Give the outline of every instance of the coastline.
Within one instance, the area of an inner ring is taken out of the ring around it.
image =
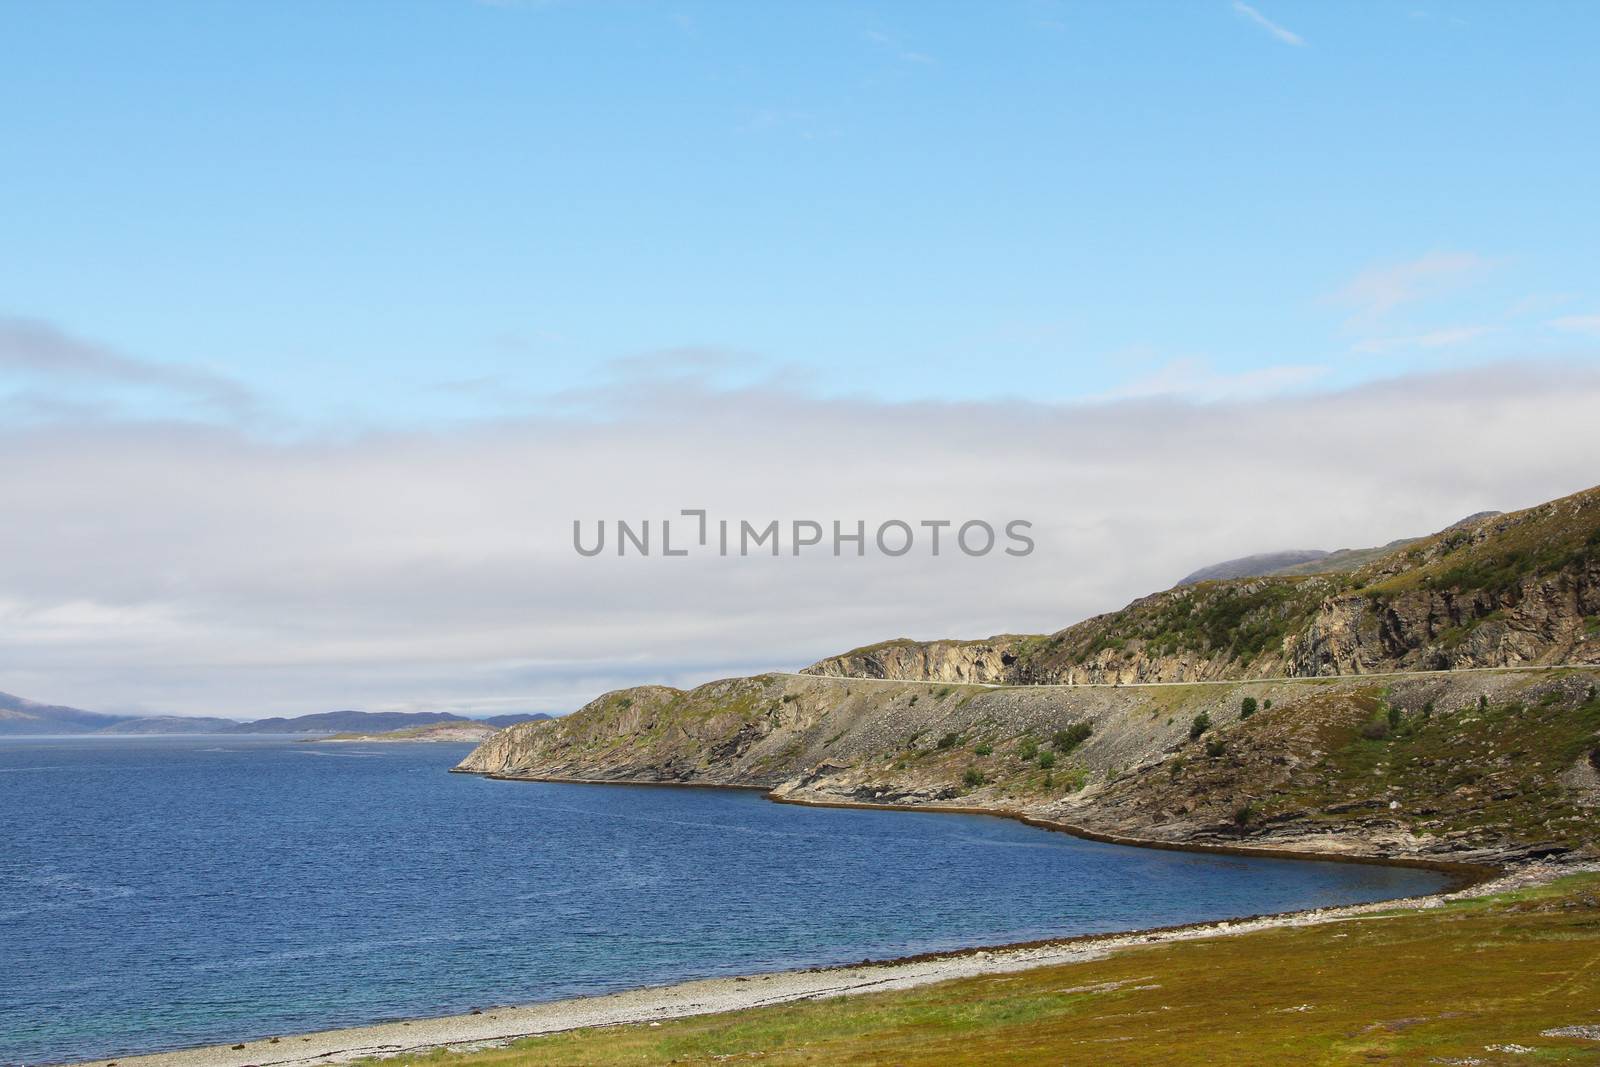
[[[550,776],[515,775],[450,768],[450,773],[468,774],[495,781],[607,786],[696,788],[705,789],[759,791],[772,803],[821,808],[937,814],[981,815],[1014,820],[1030,826],[1100,843],[1158,850],[1424,869],[1450,875],[1453,881],[1440,893],[1456,893],[1506,875],[1507,868],[1428,857],[1345,851],[1293,849],[1274,846],[1174,841],[1104,833],[1059,820],[1048,819],[1017,809],[972,805],[884,803],[814,799],[777,794],[773,788],[763,785],[669,781],[614,780]]]
[[[807,806],[996,816],[1102,843],[1180,851],[1421,868],[1449,874],[1453,881],[1433,894],[1308,910],[961,949],[875,961],[682,982],[532,1004],[487,1007],[464,1014],[409,1019],[73,1063],[69,1067],[305,1067],[445,1049],[467,1051],[570,1030],[708,1015],[797,1001],[912,988],[955,979],[1097,960],[1127,948],[1350,920],[1389,912],[1435,908],[1452,901],[1545,882],[1599,865],[1536,863],[1510,870],[1424,858],[1296,851],[1276,848],[1153,841],[1108,835],[1010,810],[975,807],[828,802],[775,796],[767,786],[711,783],[624,781],[523,777],[451,770],[502,781],[546,781],[570,784],[760,790],[773,802]]]
[[[1542,884],[1571,873],[1600,870],[1600,864],[1571,865],[1536,863],[1463,888],[1423,896],[1177,926],[954,950],[883,961],[689,981],[607,994],[510,1007],[488,1007],[474,1013],[396,1021],[163,1052],[79,1062],[68,1067],[306,1067],[441,1050],[465,1051],[502,1045],[515,1040],[590,1027],[652,1022],[794,1002],[913,988],[950,980],[1098,960],[1127,948],[1239,935],[1280,928],[1303,927],[1440,907],[1448,902]]]

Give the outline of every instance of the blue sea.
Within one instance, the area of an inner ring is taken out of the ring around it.
[[[1432,890],[1442,877],[1417,870],[1154,851],[1092,843],[995,817],[809,808],[769,803],[756,792],[501,782],[447,773],[470,745],[336,744],[235,737],[0,740],[0,1064],[35,1064],[99,1058],[724,975],[1380,899]]]

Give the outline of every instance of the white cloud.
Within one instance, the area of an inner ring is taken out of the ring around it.
[[[1491,266],[1490,261],[1474,253],[1450,252],[1434,252],[1406,262],[1370,268],[1359,273],[1328,299],[1352,309],[1354,323],[1371,323],[1400,307],[1446,291],[1483,272]]]
[[[1550,325],[1563,331],[1581,333],[1600,337],[1600,315],[1572,315],[1557,318],[1550,320]]]
[[[1161,397],[1206,402],[1225,400],[1257,399],[1311,384],[1326,374],[1327,368],[1316,365],[1275,365],[1231,374],[1216,371],[1211,364],[1199,359],[1180,359],[1167,362],[1149,374],[1142,375],[1095,399],[1099,400]]]
[[[233,418],[252,414],[257,403],[248,389],[222,376],[186,366],[135,359],[68,334],[47,323],[26,319],[0,317],[0,375],[39,382],[42,389],[11,393],[24,398],[30,406],[51,407],[59,403],[75,403],[71,396],[87,388],[135,389],[153,393]],[[58,393],[53,387],[66,384],[73,394]]]
[[[930,54],[905,47],[895,38],[879,31],[868,31],[863,36],[868,41],[891,53],[902,62],[923,65],[931,65],[937,62]]]
[[[1497,332],[1497,327],[1482,325],[1471,325],[1438,329],[1420,334],[1397,337],[1368,339],[1354,345],[1352,351],[1365,354],[1378,354],[1400,349],[1413,348],[1434,349],[1460,346]]]
[[[339,708],[570,709],[603,689],[649,680],[677,683],[804,663],[875,639],[1051,630],[1165,585],[1205,562],[1291,545],[1362,546],[1438,528],[1474,510],[1525,506],[1592,483],[1600,455],[1582,430],[1600,403],[1600,372],[1591,365],[1522,365],[1403,378],[1350,390],[1253,397],[1239,382],[1203,405],[1165,395],[1074,405],[1015,402],[890,404],[766,384],[720,387],[698,378],[633,373],[583,397],[583,413],[486,422],[454,429],[289,442],[260,440],[240,428],[98,422],[0,428],[0,498],[8,502],[0,569],[0,690],[79,706],[251,715]],[[734,519],[1031,519],[1039,549],[1029,558],[578,558],[571,548],[571,520],[663,518],[689,506]],[[1168,374],[1188,389],[1210,372],[1181,367]],[[718,361],[680,352],[668,364],[692,367]]]
[[[1304,46],[1305,42],[1301,36],[1269,19],[1256,9],[1240,0],[1234,0],[1233,9],[1236,13],[1249,19],[1281,42],[1294,46]]]

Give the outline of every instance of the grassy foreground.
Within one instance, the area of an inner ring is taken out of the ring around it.
[[[1127,950],[1105,960],[954,981],[908,991],[791,1004],[647,1025],[607,1027],[529,1039],[501,1049],[406,1058],[407,1062],[460,1067],[531,1067],[535,1065],[734,1064],[1056,1065],[1441,1063],[1488,1064],[1600,1063],[1600,875],[1577,875],[1546,886],[1420,912],[1392,912],[1327,924]],[[1543,1032],[1582,1027],[1590,1038]]]

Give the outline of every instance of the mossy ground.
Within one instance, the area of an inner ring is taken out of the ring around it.
[[[948,982],[916,990],[768,1007],[664,1023],[601,1028],[526,1040],[503,1049],[407,1058],[439,1067],[531,1067],[677,1064],[976,1065],[1246,1065],[1387,1063],[1600,1064],[1600,1040],[1545,1035],[1545,1031],[1600,1026],[1600,876],[1581,874],[1541,888],[1419,912],[1399,911],[1334,923],[1125,950],[1105,960]]]
[[[1600,698],[1592,697],[1575,706],[1552,691],[1531,701],[1406,713],[1391,727],[1386,705],[1380,700],[1324,722],[1320,743],[1326,754],[1294,775],[1291,785],[1275,795],[1265,807],[1269,813],[1296,809],[1323,810],[1341,803],[1366,799],[1400,804],[1393,816],[1415,832],[1580,847],[1596,841],[1596,812],[1578,807],[1560,777],[1600,742]]]

